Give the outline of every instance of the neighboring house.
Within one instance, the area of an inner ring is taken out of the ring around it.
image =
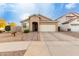
[[[40,15],[34,15],[30,16],[28,19],[21,21],[21,23],[24,31],[24,29],[29,29],[31,31],[37,31],[40,32],[38,31],[43,32],[52,32],[57,31],[58,25],[57,21],[52,20],[44,16]]]
[[[75,32],[79,31],[79,14],[77,13],[69,13],[57,19],[58,23],[58,30],[70,31],[74,31]]]

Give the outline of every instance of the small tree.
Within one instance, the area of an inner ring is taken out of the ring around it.
[[[14,22],[10,22],[12,23],[9,23],[9,25],[11,28],[11,32],[16,32],[16,24]]]
[[[6,21],[4,19],[0,19],[0,28],[5,28],[6,24]]]
[[[15,27],[17,25],[13,22],[12,22],[8,24],[12,27]]]

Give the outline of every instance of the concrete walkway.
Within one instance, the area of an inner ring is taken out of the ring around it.
[[[19,41],[17,42],[12,42],[0,43],[0,52],[1,52],[14,51],[23,50],[27,49],[28,45],[32,42],[28,41]]]
[[[27,50],[24,55],[27,56],[50,56],[49,50],[48,49],[44,42],[40,42],[36,41],[38,42],[32,42],[28,49]]]

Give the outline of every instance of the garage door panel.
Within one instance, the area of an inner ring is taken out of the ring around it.
[[[54,25],[40,25],[40,31],[43,32],[49,32],[56,31],[56,26]]]
[[[79,26],[72,26],[71,28],[71,32],[72,31],[76,32],[79,31]]]

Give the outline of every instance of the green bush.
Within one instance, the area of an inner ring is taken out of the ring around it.
[[[29,33],[31,31],[27,30],[24,30],[24,33]]]

